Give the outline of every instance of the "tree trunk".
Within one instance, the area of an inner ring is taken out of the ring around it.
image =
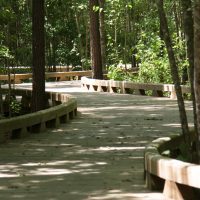
[[[191,87],[191,92],[194,99],[194,82],[193,84],[194,78],[194,35],[193,24],[194,26],[193,19],[192,8],[192,4],[191,0],[181,0],[183,13],[183,19],[185,36],[187,49],[187,56],[189,64],[189,72]],[[195,125],[196,123],[196,116],[195,118]],[[194,110],[195,108],[195,102],[194,104]]]
[[[84,68],[83,64],[84,64],[82,60],[83,60],[84,50],[82,42],[82,35],[80,29],[79,15],[77,11],[75,9],[74,13],[75,11],[75,18],[76,24],[78,35],[78,50],[80,54],[80,57],[82,70],[84,70]]]
[[[198,138],[199,136],[200,134],[200,55],[199,57],[200,53],[200,0],[196,0],[195,2],[194,9],[194,85],[196,104],[197,123],[197,128]],[[200,139],[199,137],[198,139],[198,150],[199,154],[197,155],[200,155]]]
[[[33,72],[32,101],[32,110],[33,112],[44,109],[46,105],[45,96],[45,49],[44,28],[44,0],[32,0],[32,40],[33,66]]]
[[[52,60],[53,72],[56,72],[56,55],[57,43],[55,33],[53,33],[52,40]]]
[[[101,50],[100,38],[99,23],[99,11],[94,9],[99,7],[98,0],[90,0],[89,3],[90,22],[90,36],[91,54],[92,60],[93,78],[96,79],[103,79],[102,65]]]
[[[193,112],[194,118],[195,136],[197,142],[198,140],[197,121],[196,110],[195,96],[194,87],[194,31],[193,27],[194,25],[192,9],[192,4],[191,0],[181,0],[183,13],[183,20],[185,36],[186,40],[187,52],[187,56],[189,64],[189,76],[191,88],[191,94],[193,102]],[[197,151],[198,147],[197,149],[198,144],[195,144]]]
[[[189,131],[186,113],[185,109],[184,100],[182,94],[182,90],[181,90],[179,74],[177,64],[175,58],[174,52],[172,47],[172,43],[169,31],[166,15],[164,10],[163,1],[164,0],[156,0],[157,4],[159,15],[161,27],[163,31],[164,40],[166,45],[167,50],[170,64],[172,79],[174,83],[175,87],[176,95],[177,95],[177,99],[179,110],[181,125],[182,129],[182,133],[184,136],[185,143],[187,147],[188,153],[187,157],[188,155],[189,157],[190,147],[190,142]]]
[[[106,71],[106,39],[105,24],[105,14],[104,16],[105,9],[104,11],[105,7],[105,0],[99,0],[99,5],[101,10],[99,14],[100,24],[100,33],[101,47],[101,51],[102,63],[103,71]]]

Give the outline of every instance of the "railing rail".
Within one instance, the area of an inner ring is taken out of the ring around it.
[[[69,72],[46,72],[45,75],[46,79],[51,78],[55,78],[56,81],[67,81],[74,78],[79,79],[83,76],[91,76],[92,74],[92,72],[90,71],[71,71]],[[22,83],[23,80],[31,79],[32,77],[32,73],[27,73],[25,74],[11,74],[10,76],[10,80],[15,83],[17,84]],[[8,81],[9,79],[8,75],[0,75],[0,81]]]
[[[48,100],[52,105],[56,105],[40,111],[11,118],[1,119],[0,122],[0,144],[10,139],[22,138],[28,135],[33,132],[38,132],[45,131],[46,128],[58,127],[60,123],[67,123],[71,119],[75,117],[77,113],[77,103],[76,99],[72,96],[67,94],[63,94],[54,92],[47,92],[46,95]],[[27,102],[22,106],[26,106],[30,107],[31,101],[30,103],[32,91],[28,90],[16,89],[18,90],[12,90],[12,94],[19,96],[21,96],[21,101]],[[2,90],[5,92],[8,90]]]
[[[84,89],[89,91],[98,92],[108,92],[112,93],[116,92],[125,94],[127,93],[131,94],[146,95],[147,90],[148,91],[152,91],[152,96],[162,97],[164,94],[164,92],[168,92],[171,99],[175,99],[176,97],[175,86],[172,84],[163,84],[143,83],[136,83],[129,81],[123,81],[105,80],[91,79],[86,77],[82,77],[81,80],[81,84]],[[190,88],[187,86],[181,86],[183,94],[191,93],[190,92]]]
[[[179,145],[183,142],[183,138],[180,136],[172,138],[160,138],[154,141],[146,148],[144,156],[145,161],[145,165],[146,179],[148,188],[153,190],[158,189],[163,189],[163,192],[167,199],[175,200],[180,199],[199,199],[199,195],[194,188],[200,189],[200,179],[197,177],[200,177],[200,165],[193,164],[174,159],[160,155],[163,151],[179,147]]]

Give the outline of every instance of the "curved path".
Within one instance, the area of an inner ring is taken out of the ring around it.
[[[54,90],[74,94],[78,99],[78,108],[79,114],[77,118],[69,123],[61,126],[57,129],[49,130],[44,133],[32,135],[24,140],[16,140],[0,146],[0,199],[5,200],[19,199],[34,200],[143,200],[159,200],[164,199],[161,193],[149,191],[145,188],[143,169],[143,151],[148,142],[158,137],[178,133],[180,129],[176,101],[165,98],[146,97],[142,96],[101,93],[89,93],[81,91],[79,82],[59,82],[54,84],[48,83],[47,90]],[[191,104],[187,103],[189,114],[191,114]],[[18,86],[21,87],[30,87],[29,83]]]

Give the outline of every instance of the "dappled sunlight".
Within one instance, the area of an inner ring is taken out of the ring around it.
[[[138,150],[145,149],[145,147],[101,147],[95,150],[96,151],[118,151],[127,150],[125,151],[129,150],[127,151]]]
[[[10,174],[9,172],[9,174],[5,172],[6,173],[0,173],[0,178],[9,178],[18,177],[18,174]],[[1,187],[1,186],[0,185],[0,187]]]
[[[130,112],[131,110],[134,111],[140,111],[138,110],[142,111],[145,110],[146,112],[150,112],[154,111],[158,112],[160,110],[166,109],[166,108],[162,106],[158,106],[154,105],[150,106],[144,105],[145,106],[138,105],[134,105],[134,104],[130,106],[131,105],[123,105],[123,107],[122,107],[121,103],[119,106],[112,106],[114,105],[108,106],[98,107],[95,105],[94,107],[90,106],[90,108],[81,108],[81,112],[91,113],[95,112],[93,113],[105,112],[105,111],[108,112],[111,110],[112,110],[116,113],[118,111],[125,111],[127,115],[128,114],[131,114],[126,112],[129,110]]]
[[[44,168],[39,168],[36,170],[30,170],[29,172],[25,173],[25,176],[31,176],[29,175],[39,176],[43,175],[47,176],[60,175],[69,174],[73,173],[73,171],[66,169],[60,169]]]
[[[66,160],[64,161],[58,161],[50,162],[40,163],[42,162],[36,163],[29,163],[21,164],[21,166],[43,166],[41,165],[50,166],[56,166],[68,164],[76,164],[81,162],[82,161],[78,161],[74,160],[75,161],[70,160]]]
[[[91,195],[91,196],[84,200],[117,200],[121,199],[126,200],[144,200],[142,199],[151,200],[157,200],[157,199],[161,200],[162,196],[161,194],[157,193],[128,193],[118,190],[113,190],[106,194],[103,194],[103,191],[101,195],[99,195],[100,192],[92,194]],[[94,194],[94,198],[93,196]],[[164,198],[162,199],[164,200]]]
[[[169,126],[168,127],[180,128],[181,127],[180,123],[178,123],[180,124],[176,123],[171,124],[173,123],[169,124],[163,124],[164,128],[165,127]]]
[[[9,178],[13,177],[28,176],[48,176],[59,175],[76,173],[85,174],[94,173],[98,173],[99,167],[104,166],[108,164],[107,162],[99,161],[91,162],[87,162],[87,160],[56,160],[51,162],[45,161],[37,162],[19,163],[3,165],[1,163],[0,168],[1,173],[0,174],[0,178],[4,178],[8,177]]]
[[[143,156],[146,145],[151,141],[157,138],[171,135],[180,132],[179,114],[176,101],[165,98],[161,98],[132,95],[124,95],[103,93],[86,93],[82,91],[75,84],[67,85],[64,81],[57,84],[49,83],[47,85],[48,90],[62,91],[74,95],[78,99],[78,116],[74,119],[66,124],[61,124],[59,128],[49,129],[45,132],[40,134],[32,134],[28,139],[20,140],[16,140],[4,145],[0,149],[1,158],[0,167],[0,199],[23,199],[34,200],[39,197],[45,200],[55,200],[59,199],[76,200],[156,200],[162,200],[162,194],[148,191],[145,187],[144,174],[144,160]],[[189,121],[192,122],[191,113],[191,104],[187,102]],[[32,87],[28,84],[23,87]]]

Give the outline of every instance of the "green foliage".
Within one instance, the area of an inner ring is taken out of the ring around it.
[[[138,81],[148,83],[148,82],[155,83],[171,83],[171,79],[169,63],[165,46],[164,46],[163,42],[157,35],[153,33],[149,35],[145,33],[143,33],[141,38],[138,43],[137,48],[138,51],[136,55],[137,58],[140,63],[140,68],[138,77]]]
[[[124,81],[122,80],[130,81],[134,79],[134,76],[129,72],[122,68],[123,67],[112,65],[114,66],[110,66],[108,69],[108,75],[107,75],[109,79],[111,79],[119,81]]]
[[[91,70],[91,60],[89,59],[84,58],[82,59],[81,60],[83,70]]]
[[[0,56],[1,60],[2,58],[6,59],[13,58],[13,57],[10,53],[8,48],[6,46],[2,45],[0,47]]]
[[[160,29],[157,10],[152,1],[142,0],[105,0],[105,5],[104,9],[97,7],[94,8],[95,11],[104,12],[105,16],[106,44],[106,62],[107,66],[113,66],[119,63],[126,63],[130,64],[132,60],[132,55],[135,54],[140,67],[139,76],[137,81],[144,82],[152,82],[171,83],[171,79],[168,60],[165,48],[163,43],[160,39]],[[63,65],[82,66],[83,69],[90,69],[91,63],[90,64],[89,29],[89,25],[88,0],[45,0],[46,12],[45,20],[46,36],[46,63],[48,66]],[[24,0],[12,1],[4,0],[0,0],[0,4],[2,11],[0,14],[0,42],[0,57],[12,58],[13,65],[18,66],[31,66],[32,61],[31,48],[31,34],[32,30],[31,17],[31,5],[30,1]],[[180,73],[188,67],[185,52],[185,42],[183,36],[181,22],[182,18],[180,5],[177,2],[166,0],[165,4],[170,30],[172,37],[177,60],[180,67]],[[111,78],[118,79],[133,80],[131,75],[115,67],[109,69],[109,75]],[[0,66],[1,73],[5,73],[4,61],[0,61]],[[17,68],[14,73],[21,73]],[[178,16],[178,22],[176,19]]]
[[[11,99],[10,107],[12,115],[15,115],[13,116],[18,115],[19,115],[21,111],[22,107],[21,103],[19,102],[15,99]]]

